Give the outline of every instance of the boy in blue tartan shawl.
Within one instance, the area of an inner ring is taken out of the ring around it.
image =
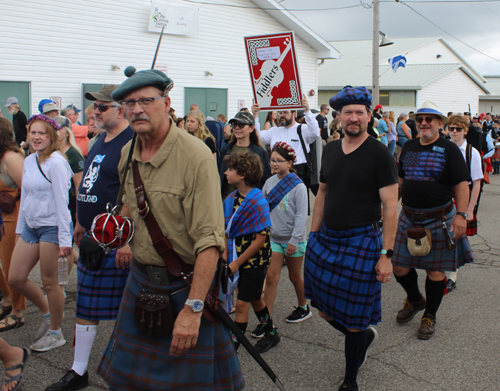
[[[226,244],[225,257],[228,261],[230,272],[238,288],[235,322],[244,334],[247,328],[250,305],[252,306],[265,331],[264,337],[254,346],[259,353],[264,353],[280,342],[280,338],[274,326],[267,307],[262,298],[263,285],[270,260],[270,229],[271,223],[268,203],[261,191],[256,188],[260,182],[262,175],[262,167],[258,156],[250,152],[234,153],[224,158],[224,162],[228,168],[225,173],[229,183],[235,186],[237,190],[230,194],[224,202],[224,211],[226,235]],[[236,349],[240,342],[234,339]]]

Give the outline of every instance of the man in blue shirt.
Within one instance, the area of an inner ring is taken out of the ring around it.
[[[377,129],[379,133],[379,138],[382,143],[387,146],[388,144],[388,138],[387,136],[389,131],[388,127],[388,123],[389,112],[383,112],[382,114],[382,118],[378,121]]]

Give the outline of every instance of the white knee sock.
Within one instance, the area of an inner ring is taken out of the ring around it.
[[[84,325],[76,324],[75,339],[75,344],[74,363],[71,369],[81,376],[84,375],[87,370],[91,349],[97,333],[97,325]]]

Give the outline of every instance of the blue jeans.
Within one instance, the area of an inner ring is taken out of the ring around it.
[[[392,140],[390,141],[389,142],[388,147],[391,154],[392,156],[394,153],[394,152],[396,145],[396,140]]]

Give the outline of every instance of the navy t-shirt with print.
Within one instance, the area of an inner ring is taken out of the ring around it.
[[[399,159],[399,177],[404,178],[402,189],[402,201],[404,205],[416,208],[436,208],[450,202],[454,195],[454,189],[457,184],[470,180],[470,174],[465,161],[459,147],[452,142],[440,137],[434,143],[427,145],[421,145],[419,139],[410,140],[405,143]]]
[[[115,205],[120,186],[120,180],[118,170],[118,166],[121,156],[121,151],[124,145],[132,139],[134,132],[129,126],[125,130],[109,142],[104,142],[106,136],[106,132],[99,138],[90,151],[86,159],[82,178],[77,196],[78,210],[78,222],[86,229],[90,229],[93,220],[98,214],[106,212],[106,204],[109,202]]]

